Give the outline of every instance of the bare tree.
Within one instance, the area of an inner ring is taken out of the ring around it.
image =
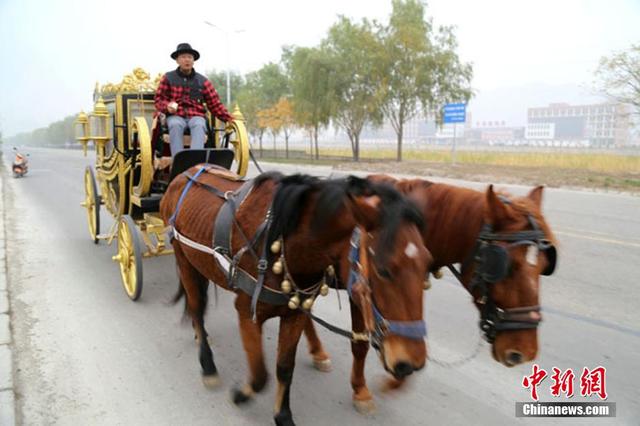
[[[601,58],[599,66],[596,72],[598,89],[614,100],[618,102],[631,105],[634,109],[636,114],[640,115],[640,44],[638,45],[633,45],[627,50],[621,52],[615,53],[610,56]]]

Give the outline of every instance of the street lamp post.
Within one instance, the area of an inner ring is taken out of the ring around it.
[[[217,26],[209,21],[204,21],[205,24],[224,33],[225,37],[226,59],[227,63],[226,72],[226,93],[227,107],[230,109],[231,105],[230,74],[229,46],[229,39],[230,33],[238,34],[246,31],[244,29],[229,31]]]

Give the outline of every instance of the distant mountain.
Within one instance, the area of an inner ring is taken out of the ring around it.
[[[471,114],[472,127],[476,127],[478,122],[489,121],[505,121],[507,126],[526,126],[527,114],[527,109],[531,107],[542,107],[547,106],[551,103],[567,103],[572,105],[597,103],[607,101],[602,97],[594,94],[590,89],[571,84],[559,85],[553,85],[541,83],[534,83],[526,85],[513,87],[506,87],[482,91],[478,90],[477,94],[469,103],[468,110]]]

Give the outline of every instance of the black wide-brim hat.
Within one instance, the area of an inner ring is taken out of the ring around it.
[[[192,54],[194,57],[194,61],[199,59],[200,55],[199,52],[192,48],[189,43],[180,43],[177,47],[175,52],[172,53],[171,56],[172,59],[177,59],[177,58],[180,54],[187,53]]]

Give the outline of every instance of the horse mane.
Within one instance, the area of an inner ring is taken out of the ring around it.
[[[376,250],[380,257],[380,263],[384,264],[389,253],[389,248],[393,246],[399,226],[406,221],[415,224],[421,234],[425,229],[426,224],[423,214],[417,205],[398,191],[392,186],[386,183],[372,184],[372,191],[381,198],[381,206],[379,222],[380,224],[380,234]]]
[[[267,176],[261,175],[257,180],[257,186],[267,179],[273,179],[277,181],[277,189],[271,205],[271,212],[272,220],[267,237],[267,245],[281,237],[285,237],[294,232],[297,228],[310,193],[320,189],[324,186],[319,178],[314,176],[299,174],[285,176],[278,174],[274,176],[273,175]],[[342,198],[335,197],[341,202]]]

